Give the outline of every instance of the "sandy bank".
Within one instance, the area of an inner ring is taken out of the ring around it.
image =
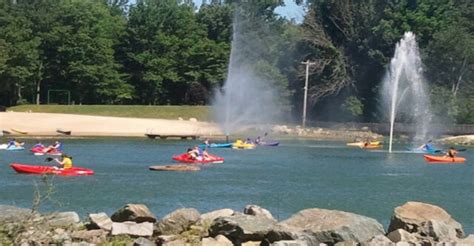
[[[8,131],[16,135],[39,136],[53,136],[58,135],[56,129],[61,129],[67,131],[71,131],[71,136],[113,136],[142,137],[147,133],[166,135],[206,135],[211,136],[218,135],[222,135],[219,127],[215,124],[204,122],[196,122],[180,120],[148,119],[116,117],[93,116],[66,114],[40,113],[8,112],[2,112],[0,115],[0,130]],[[16,130],[27,133],[23,134],[15,131]]]

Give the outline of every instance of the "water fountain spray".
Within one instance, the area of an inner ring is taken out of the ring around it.
[[[218,122],[226,135],[232,134],[243,128],[250,126],[254,127],[263,124],[274,123],[280,112],[280,108],[278,105],[277,94],[274,88],[272,79],[261,75],[259,69],[266,50],[268,49],[268,45],[263,44],[260,37],[264,31],[261,23],[253,22],[246,17],[242,10],[237,10],[234,18],[233,27],[233,38],[227,78],[221,91],[217,91],[213,105],[213,111]]]
[[[383,82],[382,91],[385,105],[390,108],[390,125],[389,148],[389,152],[392,152],[394,124],[397,119],[401,119],[407,122],[415,125],[415,140],[421,140],[426,141],[427,136],[432,116],[429,105],[429,98],[425,88],[425,80],[423,76],[423,68],[415,35],[411,32],[406,32],[404,36],[396,46],[395,53],[391,60],[389,68]]]

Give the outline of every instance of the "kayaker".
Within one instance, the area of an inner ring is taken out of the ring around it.
[[[189,159],[191,159],[195,160],[197,156],[196,152],[191,148],[189,148],[188,147],[187,152]]]
[[[256,136],[258,137],[255,139],[255,144],[259,144],[262,143],[262,138],[260,136]]]
[[[62,143],[58,141],[54,141],[56,142],[54,144],[47,147],[43,149],[43,153],[46,153],[54,150],[58,151],[58,152],[62,150]]]
[[[32,147],[35,148],[41,148],[42,149],[46,147],[40,142],[42,141],[37,141],[37,143]]]
[[[454,147],[450,147],[447,153],[446,152],[446,157],[455,158],[458,152]]]
[[[252,144],[252,140],[249,138],[247,138],[245,142],[245,144]]]
[[[204,143],[206,147],[209,147],[210,145],[209,139],[207,138],[206,138],[203,143]]]
[[[415,149],[418,149],[416,150],[430,151],[434,150],[432,143],[432,140],[429,140],[428,142],[422,145]]]
[[[19,142],[15,140],[17,139],[11,139],[7,144],[7,148],[14,147],[12,146],[16,147],[20,147],[24,145],[24,142]]]
[[[61,154],[62,159],[61,161],[56,158],[54,159],[60,166],[60,168],[67,169],[72,168],[73,166],[72,159],[73,158],[63,153],[62,156]]]

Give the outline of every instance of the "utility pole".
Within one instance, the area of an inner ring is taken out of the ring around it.
[[[305,128],[306,124],[306,120],[307,102],[308,82],[309,76],[309,66],[315,64],[314,62],[310,62],[307,60],[306,62],[302,62],[300,63],[306,65],[305,83],[304,90],[304,95],[303,110],[302,123],[302,127]]]

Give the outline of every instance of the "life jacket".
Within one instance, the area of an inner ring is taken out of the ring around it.
[[[63,159],[64,165],[63,163],[63,168],[66,169],[72,168],[73,164],[72,163],[72,159],[68,157],[64,157]]]

